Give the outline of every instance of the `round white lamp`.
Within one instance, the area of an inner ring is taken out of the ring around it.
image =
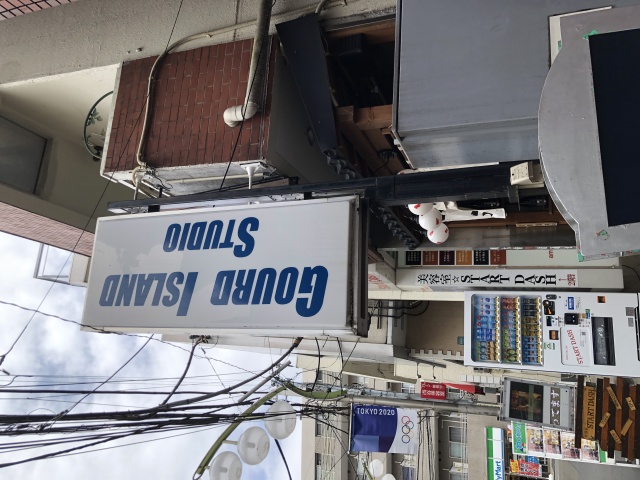
[[[264,421],[265,427],[270,436],[279,440],[284,439],[291,435],[295,429],[296,421],[295,411],[291,405],[285,401],[277,401],[267,411],[267,417]]]
[[[227,451],[228,452],[223,452],[215,457],[209,465],[209,476],[211,480],[240,480],[242,472],[242,463],[237,454]]]
[[[420,215],[418,220],[421,227],[428,232],[438,226],[442,221],[442,216],[439,210],[432,208],[425,214]]]
[[[416,215],[423,215],[427,213],[431,210],[433,209],[433,203],[418,203],[416,204],[410,204],[409,203],[408,208],[411,212],[412,213]]]
[[[395,476],[389,473],[388,473],[384,475],[381,480],[396,480]]]
[[[267,457],[270,446],[270,439],[265,430],[260,427],[251,427],[244,432],[240,437],[237,443],[237,450],[243,462],[252,465],[256,465],[263,461]]]
[[[370,462],[369,466],[369,470],[371,474],[375,477],[378,477],[383,474],[384,468],[382,461],[378,459],[374,459]]]
[[[437,244],[441,244],[445,242],[449,237],[449,230],[446,224],[441,223],[437,226],[431,230],[427,232],[427,238],[432,242]]]

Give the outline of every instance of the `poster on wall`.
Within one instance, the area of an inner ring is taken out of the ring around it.
[[[540,463],[528,461],[526,458],[519,458],[510,461],[510,473],[518,474],[522,476],[529,477],[538,477],[542,476],[542,466]]]
[[[416,454],[418,450],[419,438],[418,410],[374,405],[365,405],[357,404],[352,407],[350,452],[374,452],[408,454]]]
[[[526,441],[527,455],[539,457],[545,457],[544,444],[544,440],[543,429],[535,427],[527,426],[526,429]]]
[[[561,446],[562,458],[571,460],[572,459],[580,459],[580,448],[576,448],[575,443],[575,434],[571,432],[561,432]]]
[[[523,466],[523,462],[532,464],[539,463],[538,458],[565,459],[597,463],[606,461],[606,457],[600,449],[597,441],[583,439],[577,445],[574,433],[552,428],[539,428],[520,422],[512,422],[511,426],[513,461],[510,462],[512,473],[520,473],[524,475],[530,475],[535,469],[527,465]]]
[[[513,454],[518,455],[527,455],[526,434],[526,424],[519,422],[512,422],[512,450]]]
[[[581,444],[581,460],[587,462],[591,462],[595,463],[599,462],[599,448],[597,442],[593,440],[582,439]]]
[[[562,458],[561,445],[561,433],[559,430],[549,429],[543,429],[544,445],[544,450],[546,458]]]

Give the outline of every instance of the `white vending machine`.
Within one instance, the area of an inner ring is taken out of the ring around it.
[[[465,330],[464,353],[465,365],[476,367],[563,372],[567,373],[640,377],[640,333],[638,327],[638,293],[550,292],[476,291],[465,293]]]

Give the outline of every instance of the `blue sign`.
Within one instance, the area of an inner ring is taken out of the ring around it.
[[[374,405],[353,405],[351,431],[351,452],[375,452],[416,454],[419,440],[418,427],[418,416],[416,410]]]

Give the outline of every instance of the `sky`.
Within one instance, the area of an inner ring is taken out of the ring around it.
[[[39,378],[17,377],[11,387],[46,383],[78,381],[77,376],[106,378],[120,368],[145,342],[146,338],[104,334],[81,331],[78,325],[38,314],[0,367],[7,373],[0,373],[0,414],[43,414],[64,411],[81,397],[46,394],[34,394],[28,399],[23,395],[3,393],[2,388],[18,375],[36,375],[61,376]],[[101,479],[144,479],[167,480],[191,478],[202,458],[225,426],[162,440],[33,462],[0,470],[2,480],[23,480],[29,478],[45,478],[70,480]],[[0,302],[9,302],[34,309],[45,299],[39,311],[81,322],[85,288],[33,279],[33,275],[39,244],[0,232]],[[232,351],[206,345],[204,353],[199,347],[192,362],[188,377],[183,384],[186,389],[213,391],[239,381],[269,365],[276,356]],[[189,355],[190,344],[174,345],[151,341],[112,381],[138,381],[126,384],[130,389],[151,386],[170,391],[184,369]],[[154,406],[164,397],[129,395],[92,395],[74,409],[74,414],[86,411],[111,411],[117,405],[131,408]],[[32,313],[0,303],[0,354],[6,353],[28,321]],[[256,466],[244,466],[243,479],[287,479],[284,464],[273,441],[266,461]],[[300,477],[300,421],[294,435],[280,442],[295,480]],[[6,452],[0,449],[0,463],[11,462],[27,457],[42,454],[45,450],[29,450],[25,452]],[[94,448],[151,440],[176,433],[159,433],[115,441]],[[235,440],[244,429],[263,422],[252,422],[241,426],[230,439]],[[0,443],[15,442],[17,437],[2,436]],[[143,384],[139,379],[157,379]],[[231,444],[221,450],[235,450]],[[97,380],[84,378],[79,381]]]

